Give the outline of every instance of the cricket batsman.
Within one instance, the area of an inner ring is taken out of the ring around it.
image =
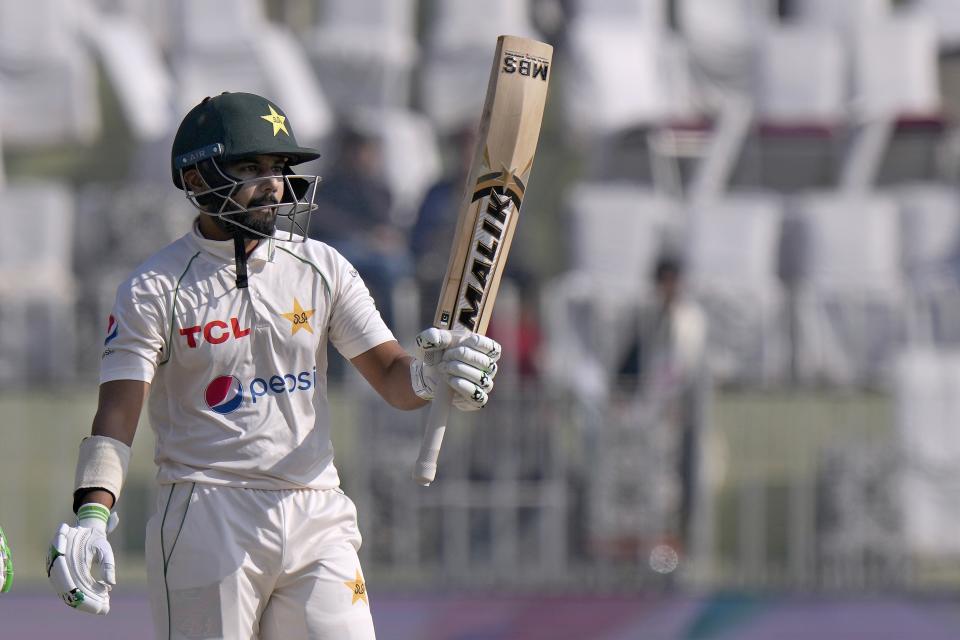
[[[367,584],[357,556],[361,540],[354,503],[341,491],[331,443],[327,391],[327,343],[332,343],[390,406],[410,410],[424,406],[443,384],[451,387],[456,407],[477,410],[487,402],[501,349],[495,341],[477,334],[427,329],[417,337],[421,357],[408,355],[385,325],[360,275],[332,246],[305,238],[319,177],[295,173],[292,167],[318,158],[318,151],[298,145],[292,122],[276,102],[250,93],[226,93],[205,99],[185,116],[176,134],[171,153],[172,180],[199,212],[191,231],[146,260],[118,289],[102,353],[98,407],[90,435],[80,443],[72,499],[76,520],[58,526],[46,562],[52,587],[69,606],[86,613],[107,614],[118,573],[109,537],[118,519],[113,509],[120,498],[138,420],[145,401],[156,438],[155,458],[159,488],[156,509],[147,526],[146,546],[149,592],[157,639],[220,638],[235,640],[374,639]]]

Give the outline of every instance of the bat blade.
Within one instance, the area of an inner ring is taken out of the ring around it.
[[[512,36],[499,36],[479,130],[477,148],[461,202],[449,260],[434,321],[437,328],[485,333],[518,221],[520,210],[531,172],[544,113],[552,61],[552,46],[538,41]],[[450,410],[450,392],[445,388],[438,393],[431,406],[413,476],[420,484],[429,485],[435,477],[437,460]]]

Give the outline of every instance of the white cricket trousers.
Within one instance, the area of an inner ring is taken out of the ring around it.
[[[370,640],[375,638],[365,583],[357,555],[361,542],[354,503],[340,490],[262,490],[189,483],[160,486],[157,510],[147,525],[146,548],[149,590],[157,640]]]

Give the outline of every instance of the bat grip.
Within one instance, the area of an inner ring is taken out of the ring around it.
[[[430,407],[427,421],[424,428],[419,454],[412,474],[415,481],[424,486],[429,486],[436,476],[437,462],[444,434],[452,406],[452,389],[445,382],[440,384]]]

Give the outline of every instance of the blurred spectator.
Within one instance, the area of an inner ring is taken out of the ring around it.
[[[623,386],[632,399],[627,412],[638,428],[651,430],[650,443],[653,448],[676,461],[672,479],[663,479],[664,483],[674,486],[674,490],[665,492],[671,499],[664,518],[665,536],[671,543],[676,542],[682,551],[689,539],[689,520],[693,504],[696,482],[697,436],[700,426],[707,372],[706,351],[707,320],[702,308],[685,290],[683,262],[677,257],[666,253],[658,259],[653,275],[655,294],[654,303],[639,312],[637,338],[619,367],[620,380],[635,381],[635,387]]]
[[[619,373],[623,378],[637,380],[637,391],[646,398],[661,398],[675,396],[687,384],[695,379],[705,363],[706,318],[699,304],[686,293],[683,264],[678,257],[667,254],[659,258],[652,273],[656,298],[653,305],[641,310],[637,338],[622,362]]]
[[[412,275],[413,267],[403,232],[392,223],[390,218],[391,194],[383,176],[381,147],[376,137],[349,126],[342,130],[336,156],[317,196],[318,210],[311,220],[309,236],[333,246],[350,261],[361,274],[370,290],[385,321],[389,324],[393,322],[393,288],[399,280]]]
[[[452,148],[453,158],[445,165],[452,168],[428,190],[418,212],[410,237],[410,248],[415,264],[416,277],[421,290],[422,320],[429,323],[433,321],[434,310],[448,262],[451,243],[454,236],[460,202],[471,165],[477,140],[477,132],[475,122],[461,127],[451,136],[448,146]]]

